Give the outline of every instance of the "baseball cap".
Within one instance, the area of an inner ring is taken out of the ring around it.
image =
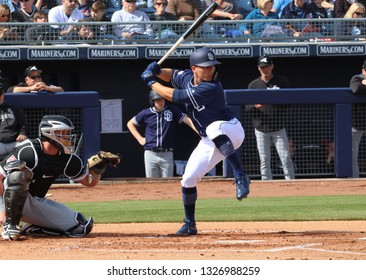
[[[273,64],[273,63],[272,59],[268,56],[264,55],[264,56],[259,57],[258,62],[258,66],[269,66]]]
[[[366,60],[365,59],[362,66],[365,70],[366,68]]]
[[[37,72],[42,73],[42,70],[39,69],[35,66],[30,66],[27,68],[26,69],[24,73],[25,77],[27,77],[31,75],[32,71],[39,71]]]

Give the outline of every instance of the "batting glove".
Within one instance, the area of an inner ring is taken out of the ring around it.
[[[160,75],[161,73],[161,67],[158,63],[154,61],[154,62],[151,63],[147,66],[146,70],[150,70],[154,75]]]
[[[155,77],[152,72],[153,71],[147,70],[146,70],[141,74],[141,78],[150,88],[152,84],[156,83]]]

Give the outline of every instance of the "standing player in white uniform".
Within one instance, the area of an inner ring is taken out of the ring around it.
[[[236,186],[236,197],[239,201],[248,196],[250,181],[240,163],[236,151],[243,143],[245,135],[244,130],[240,122],[226,104],[222,85],[217,78],[217,65],[222,64],[217,61],[212,50],[204,47],[193,52],[190,57],[190,69],[180,70],[165,68],[161,69],[156,62],[151,63],[141,75],[142,80],[150,87],[166,99],[174,102],[185,103],[188,114],[202,138],[190,157],[181,181],[182,189],[182,196],[185,213],[185,224],[177,231],[176,235],[197,235],[195,216],[195,206],[197,198],[197,191],[196,186],[198,181],[219,162],[226,158],[233,170]],[[170,82],[174,88],[167,87],[156,81],[156,77],[166,82]]]

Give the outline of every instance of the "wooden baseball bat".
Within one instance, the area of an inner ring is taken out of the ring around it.
[[[199,26],[201,26],[204,21],[217,9],[218,5],[215,1],[193,22],[193,23],[186,31],[170,49],[165,54],[158,62],[159,66],[160,65],[185,41]]]

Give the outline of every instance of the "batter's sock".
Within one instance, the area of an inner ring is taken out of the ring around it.
[[[234,148],[232,141],[225,135],[221,135],[212,140],[215,144],[215,145],[219,150],[221,154],[225,157],[232,168],[233,170],[234,176],[239,175],[245,175],[245,173],[241,165],[238,157]]]
[[[185,214],[185,218],[186,222],[195,222],[195,206],[197,198],[197,187],[189,188],[182,187],[182,197],[184,208]]]
[[[234,178],[237,175],[245,175],[245,173],[241,165],[237,155],[238,154],[234,153],[232,154],[226,158],[233,170]]]

